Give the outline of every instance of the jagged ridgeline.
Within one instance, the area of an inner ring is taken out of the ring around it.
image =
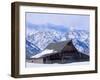
[[[55,43],[57,42],[64,41],[72,39],[72,41],[77,50],[79,51],[86,54],[87,55],[89,55],[89,32],[85,30],[69,30],[67,29],[66,31],[62,31],[62,32],[58,29],[59,30],[51,28],[49,30],[49,28],[45,30],[42,29],[38,30],[36,28],[31,30],[34,30],[29,33],[27,33],[26,38],[26,58],[30,58],[30,57],[39,53],[43,51],[47,46],[48,45],[51,43]],[[48,25],[51,26],[55,26],[53,25]],[[34,26],[33,24],[32,26]],[[57,27],[56,25],[55,27]]]

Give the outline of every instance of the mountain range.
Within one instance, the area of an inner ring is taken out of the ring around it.
[[[67,40],[71,39],[72,40],[74,45],[75,45],[76,49],[78,49],[78,51],[85,53],[87,55],[89,55],[89,32],[84,30],[66,30],[66,32],[64,31],[65,32],[58,30],[57,29],[52,27],[53,28],[49,28],[45,30],[41,29],[37,29],[36,31],[36,29],[31,31],[29,35],[28,33],[26,36],[26,57],[28,58],[39,53],[44,50],[47,46],[48,44],[53,43],[54,43]]]

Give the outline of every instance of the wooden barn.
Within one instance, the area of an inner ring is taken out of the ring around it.
[[[48,52],[44,54],[40,53],[32,57],[33,64],[34,63],[42,63],[46,64],[59,63],[63,64],[64,63],[68,63],[81,61],[85,61],[89,60],[89,56],[79,52],[75,47],[73,44],[72,40],[68,40],[70,41],[64,41],[55,43],[51,43],[46,47],[44,51],[47,50],[53,50],[50,52]]]

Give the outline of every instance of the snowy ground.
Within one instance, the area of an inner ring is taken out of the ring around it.
[[[61,65],[65,66],[69,66],[82,65],[88,65],[89,63],[89,61],[84,61],[86,62],[77,62],[64,64],[57,64],[59,63],[51,64],[44,64],[32,63],[26,62],[26,67],[31,67],[29,68],[34,67],[45,67],[50,66],[48,67],[52,66],[56,67],[57,66],[63,66]]]

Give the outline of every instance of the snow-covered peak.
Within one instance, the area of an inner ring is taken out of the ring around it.
[[[54,31],[38,31],[33,34],[29,36],[28,35],[28,40],[37,46],[42,50],[45,48],[46,48],[46,46],[50,43],[61,41],[65,40],[65,39],[64,35],[60,32]]]
[[[77,39],[81,41],[86,41],[84,40],[89,39],[89,32],[82,30],[75,30],[67,32],[65,36],[66,36],[66,38],[71,39],[74,40],[72,39]]]

